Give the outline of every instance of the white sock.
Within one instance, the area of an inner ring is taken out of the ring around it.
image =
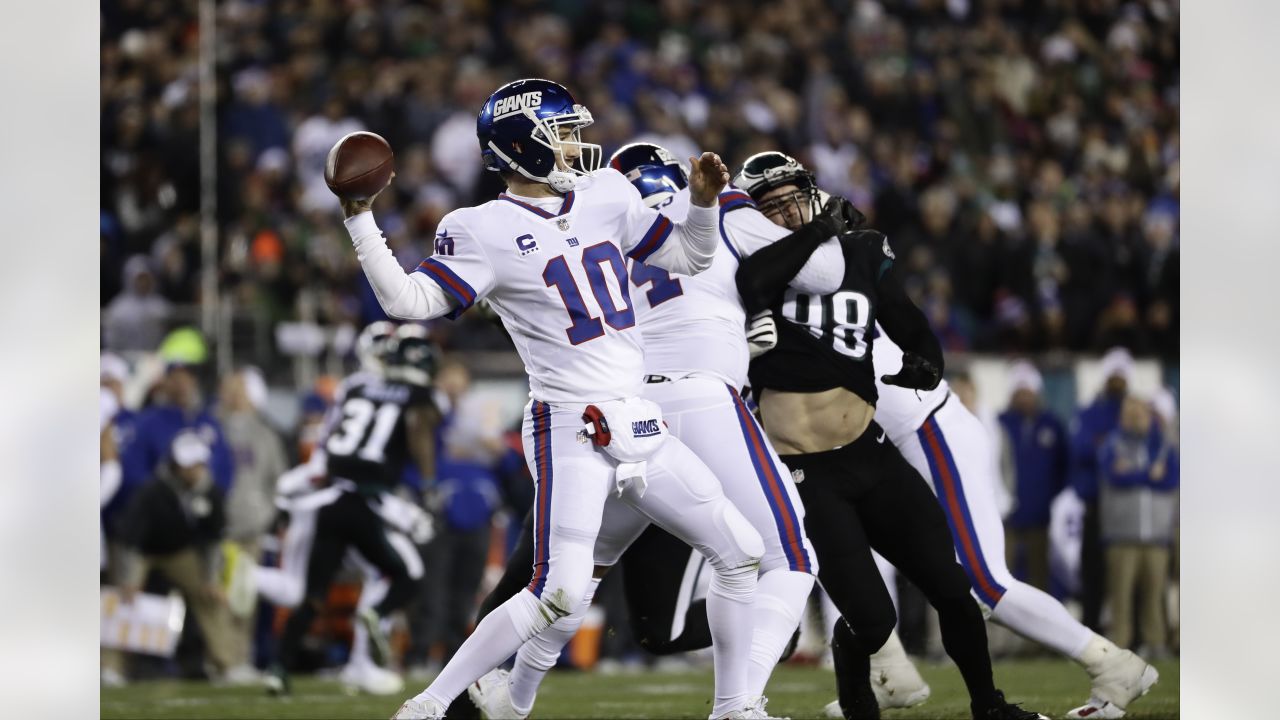
[[[756,590],[753,610],[754,624],[748,673],[748,697],[762,695],[769,678],[798,625],[814,582],[813,575],[780,567],[760,576]]]
[[[303,591],[301,579],[289,575],[278,568],[263,566],[253,566],[254,581],[258,594],[270,603],[279,607],[296,608],[301,602]]]
[[[354,625],[352,646],[349,663],[359,666],[370,666],[375,665],[369,653],[369,637],[368,632],[363,623],[355,621]],[[366,576],[357,605],[357,610],[361,610],[375,606],[382,600],[389,588],[390,582],[379,577],[373,578]]]
[[[870,661],[872,669],[904,663],[911,664],[896,630],[890,633],[889,638],[882,647],[871,656]]]
[[[556,663],[563,649],[574,637],[590,607],[601,579],[593,578],[586,591],[583,604],[572,614],[559,620],[521,646],[511,673],[509,690],[512,706],[520,715],[528,715],[533,706],[537,690],[546,674]]]
[[[485,617],[437,677],[416,699],[432,701],[445,708],[473,682],[503,662],[520,648],[529,638],[549,625],[541,602],[527,589],[523,589]]]
[[[1018,581],[1014,581],[1006,584],[1007,590],[992,612],[992,617],[1003,625],[1070,658],[1078,660],[1095,635],[1091,630],[1072,617],[1062,604],[1046,593],[1034,587]]]
[[[1122,655],[1124,650],[1103,636],[1092,634],[1084,649],[1075,659],[1079,663],[1092,675],[1097,675],[1106,664]]]
[[[753,608],[758,566],[753,564],[745,567],[715,571],[707,597],[707,612],[713,650],[715,698],[711,717],[717,718],[745,707],[748,699],[748,671],[750,663],[753,628]]]

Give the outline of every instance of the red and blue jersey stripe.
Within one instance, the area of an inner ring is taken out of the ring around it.
[[[949,448],[935,417],[931,416],[916,433],[924,450],[939,498],[949,525],[961,564],[980,600],[993,609],[1007,591],[994,577],[986,564],[964,493],[961,477]]]
[[[725,215],[730,211],[745,207],[755,209],[756,205],[747,193],[735,188],[730,188],[721,192],[718,198],[720,213],[719,231],[725,245],[736,260],[741,260],[740,255],[728,238],[724,225]]]
[[[746,445],[759,482],[771,509],[785,556],[792,571],[813,573],[813,565],[805,548],[803,525],[788,494],[779,470],[770,456],[763,433],[736,390],[726,386],[732,398]]]
[[[429,257],[421,262],[415,272],[422,272],[431,278],[459,303],[459,307],[445,316],[453,320],[471,306],[476,300],[476,292],[470,285],[446,265],[433,257]]]
[[[675,225],[665,216],[659,215],[647,231],[642,239],[627,255],[638,262],[644,262],[655,252],[660,248],[670,235]]]
[[[546,403],[534,401],[531,407],[533,426],[534,463],[536,490],[534,509],[534,557],[533,576],[528,588],[535,596],[540,598],[546,582],[549,568],[551,513],[551,504],[553,488],[553,469],[551,443],[551,407]]]
[[[744,207],[756,208],[756,204],[747,193],[735,188],[723,190],[718,197],[718,202],[722,215],[726,212]]]

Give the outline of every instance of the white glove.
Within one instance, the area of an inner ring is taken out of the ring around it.
[[[753,316],[748,323],[746,336],[748,341],[750,358],[753,359],[774,348],[777,344],[778,338],[776,324],[769,310],[764,310]]]

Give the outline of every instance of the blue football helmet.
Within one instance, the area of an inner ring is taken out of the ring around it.
[[[637,188],[648,207],[656,207],[688,185],[688,175],[683,165],[667,150],[655,144],[639,142],[626,145],[615,152],[610,159],[609,166],[620,172]]]
[[[547,184],[561,194],[572,190],[577,176],[589,174],[600,168],[602,150],[601,145],[581,142],[581,129],[593,123],[590,111],[576,102],[566,88],[557,83],[542,79],[523,79],[506,84],[493,93],[484,104],[477,119],[477,133],[486,169],[514,171],[531,180]],[[557,154],[562,159],[564,163],[557,163]]]

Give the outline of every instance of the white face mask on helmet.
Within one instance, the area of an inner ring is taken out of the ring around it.
[[[488,170],[514,172],[530,180],[546,184],[561,194],[572,190],[578,177],[589,175],[600,167],[603,154],[600,145],[582,142],[580,130],[594,123],[590,111],[576,101],[565,87],[552,81],[538,78],[527,78],[506,84],[490,95],[477,118],[477,133],[485,166]]]
[[[534,141],[550,149],[557,157],[557,168],[549,172],[546,178],[530,178],[547,183],[558,192],[564,193],[574,188],[578,177],[589,175],[600,168],[602,159],[602,147],[598,144],[582,142],[581,130],[593,123],[592,114],[584,106],[575,104],[573,113],[554,116],[550,118],[538,118],[531,109],[526,108],[525,113],[534,123],[535,129],[531,136]],[[566,149],[577,150],[576,158],[573,163],[567,161]],[[571,128],[568,136],[562,138],[559,131],[563,127]]]

